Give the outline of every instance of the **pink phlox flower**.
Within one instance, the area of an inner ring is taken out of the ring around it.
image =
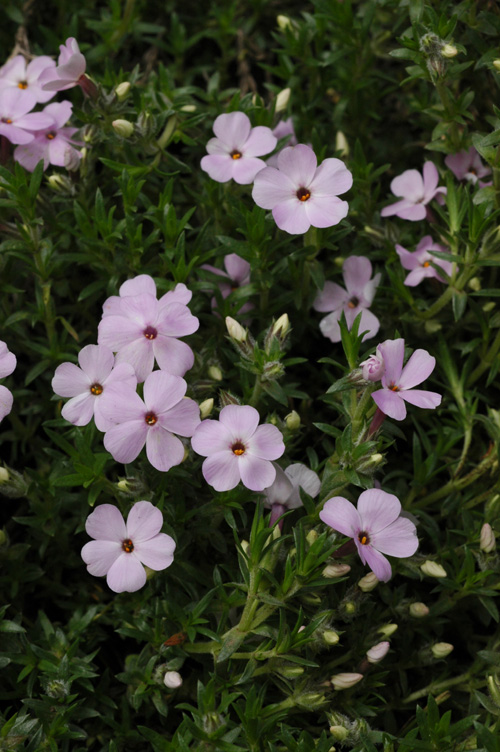
[[[380,581],[386,582],[390,579],[392,572],[390,564],[384,554],[401,558],[412,556],[418,548],[418,541],[415,525],[409,519],[401,517],[401,505],[396,496],[377,489],[365,490],[359,497],[357,507],[343,497],[335,497],[327,501],[319,515],[320,519],[331,528],[353,539],[362,562],[368,565]]]
[[[257,205],[272,212],[275,221],[279,228],[291,234],[303,234],[312,226],[323,228],[337,225],[348,213],[348,204],[337,197],[352,187],[352,175],[341,160],[334,158],[325,159],[319,167],[313,150],[304,143],[282,149],[278,155],[278,167],[267,167],[256,176],[252,193],[253,198]]]
[[[159,302],[153,294],[146,292],[134,295],[126,295],[111,303],[111,311],[104,315],[98,327],[98,343],[106,345],[116,353],[117,362],[128,362],[133,365],[139,382],[143,381],[152,372],[155,360],[161,369],[178,376],[184,375],[194,364],[194,355],[190,347],[177,338],[194,333],[199,327],[199,319],[192,315],[188,307],[176,301],[176,293],[172,294],[167,293]]]
[[[396,244],[396,250],[400,258],[401,263],[404,268],[410,271],[403,283],[408,286],[416,286],[426,278],[434,278],[442,282],[446,282],[431,264],[432,263],[442,268],[445,273],[450,276],[452,272],[452,263],[444,259],[440,259],[436,256],[430,254],[429,251],[440,252],[448,252],[445,246],[435,243],[429,234],[421,239],[414,252],[410,252],[400,245]]]
[[[157,291],[156,284],[151,276],[146,274],[142,274],[126,281],[119,287],[119,296],[110,296],[103,305],[103,311],[102,316],[113,315],[120,315],[121,311],[120,302],[120,298],[137,295],[144,293],[157,297]],[[172,303],[180,303],[187,306],[192,297],[192,292],[182,283],[178,283],[174,289],[164,294],[159,300],[160,307],[164,307]]]
[[[317,496],[320,490],[321,482],[317,474],[306,466],[300,463],[291,464],[283,470],[275,462],[276,477],[274,481],[264,492],[264,506],[271,509],[270,525],[274,524],[286,511],[302,506],[302,501],[300,495],[300,487],[312,498]]]
[[[224,260],[225,272],[209,264],[205,264],[200,267],[224,279],[217,283],[221,294],[224,299],[237,289],[246,285],[250,284],[250,264],[235,253],[224,256]],[[253,303],[247,302],[238,309],[238,313],[246,313],[254,308]],[[217,303],[216,298],[212,298],[211,304],[213,309],[217,307]]]
[[[407,170],[392,180],[391,189],[394,195],[401,199],[397,202],[382,209],[381,216],[386,217],[395,215],[401,218],[416,221],[424,219],[427,213],[426,205],[440,193],[445,194],[447,189],[443,187],[438,187],[439,177],[437,167],[429,161],[424,163],[422,174],[415,169]]]
[[[295,146],[298,142],[296,137],[292,118],[291,117],[285,120],[281,120],[272,131],[273,135],[279,140],[287,136],[290,136],[286,146]],[[267,166],[278,168],[278,155],[281,150],[280,151],[268,158],[266,162]]]
[[[8,88],[14,88],[26,93],[34,94],[36,102],[41,103],[46,103],[54,96],[53,92],[43,91],[39,82],[39,77],[44,70],[50,68],[55,68],[55,63],[49,56],[41,56],[35,57],[28,65],[23,55],[17,55],[7,62],[0,70],[0,90]]]
[[[5,342],[0,341],[0,378],[4,378],[12,374],[15,369],[17,361],[16,357],[13,353],[9,351]],[[8,388],[0,384],[0,422],[11,412],[13,403],[13,396],[11,392]]]
[[[225,491],[233,489],[241,480],[244,486],[253,491],[262,491],[274,482],[276,475],[276,469],[272,462],[280,457],[284,452],[285,448],[282,435],[278,428],[270,424],[259,425],[259,412],[251,406],[229,405],[220,410],[219,420],[205,420],[200,423],[191,440],[194,451],[207,458],[203,461],[202,472],[205,479],[216,491]]]
[[[116,593],[138,591],[146,582],[146,572],[143,565],[155,571],[163,570],[172,564],[176,544],[172,537],[160,531],[163,524],[163,514],[148,501],[139,501],[134,504],[128,515],[126,524],[118,508],[110,504],[101,504],[87,518],[85,527],[88,534],[93,540],[83,546],[81,554],[89,573],[94,576],[106,576],[108,586]]]
[[[362,374],[364,379],[368,381],[375,382],[380,381],[384,373],[385,367],[383,357],[380,351],[380,345],[376,348],[376,353],[372,355],[367,359],[359,364],[362,369]]]
[[[60,45],[60,53],[57,67],[52,68],[48,68],[40,74],[39,83],[44,91],[54,92],[68,89],[82,84],[82,78],[85,77],[86,65],[86,59],[80,51],[77,41],[73,38],[68,38],[64,45]]]
[[[37,131],[53,125],[53,118],[47,114],[36,112],[30,112],[36,104],[36,96],[30,92],[14,88],[6,88],[0,91],[0,135],[5,136],[12,144],[27,144],[34,139],[33,131]]]
[[[313,304],[314,309],[321,312],[333,311],[329,315],[323,318],[320,323],[320,329],[323,335],[333,342],[341,342],[341,335],[339,323],[342,312],[345,314],[347,325],[350,330],[357,315],[361,312],[361,320],[358,328],[359,333],[366,332],[363,341],[372,338],[377,334],[380,324],[378,318],[368,309],[372,303],[382,275],[378,273],[372,277],[372,265],[368,258],[361,256],[351,256],[343,263],[343,274],[346,290],[335,283],[327,281],[323,289],[316,298]]]
[[[435,392],[413,388],[428,378],[435,368],[436,359],[423,349],[415,350],[403,369],[404,351],[404,338],[393,340],[387,340],[378,346],[384,362],[385,369],[381,382],[383,388],[373,393],[372,396],[378,408],[386,415],[396,420],[403,420],[406,416],[406,402],[422,408],[434,409],[441,404],[442,396]]]
[[[119,389],[115,389],[103,406],[103,411],[106,418],[115,424],[104,435],[104,445],[116,461],[123,463],[133,462],[146,444],[147,460],[159,471],[166,472],[172,467],[181,463],[184,458],[184,445],[177,436],[191,437],[200,421],[198,404],[185,396],[187,385],[184,379],[163,371],[154,371],[145,379],[143,391],[144,400],[134,391],[125,385]]]
[[[491,174],[491,169],[482,163],[480,155],[472,145],[468,150],[464,150],[452,155],[448,155],[445,159],[445,163],[458,180],[465,180],[474,184],[479,183],[479,187],[485,187],[493,184],[490,182],[484,182],[479,179]]]
[[[88,345],[81,350],[78,356],[79,367],[72,363],[66,362],[57,367],[52,382],[52,388],[57,395],[71,398],[63,407],[61,413],[62,417],[77,426],[87,425],[94,416],[97,429],[104,432],[116,424],[111,420],[107,419],[103,413],[102,407],[114,389],[125,387],[131,390],[135,390],[137,381],[133,367],[128,363],[115,364],[115,359],[112,352],[107,347],[100,345]]]
[[[242,112],[233,112],[219,115],[214,122],[213,127],[216,138],[212,138],[207,144],[208,155],[202,158],[201,167],[213,180],[223,183],[233,179],[240,184],[247,184],[252,183],[257,173],[266,166],[264,160],[257,158],[269,153],[275,148],[277,141],[270,128],[263,126],[252,128],[248,116]]]
[[[43,113],[52,118],[53,124],[49,127],[34,133],[34,139],[28,144],[18,146],[14,151],[14,159],[30,172],[34,170],[39,161],[43,160],[45,169],[51,164],[57,166],[66,167],[76,161],[77,167],[82,156],[80,151],[74,148],[73,144],[82,144],[72,138],[78,129],[73,127],[64,127],[72,113],[72,105],[68,100],[58,103],[51,103],[44,108]]]

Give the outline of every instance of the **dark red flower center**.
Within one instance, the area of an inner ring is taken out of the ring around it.
[[[302,187],[298,189],[296,194],[298,199],[303,202],[308,200],[309,199],[311,195],[310,191],[306,188]]]
[[[358,534],[358,541],[363,545],[368,545],[370,541],[370,539],[368,533],[364,531],[360,531]]]
[[[156,424],[157,420],[157,416],[152,412],[145,414],[145,421],[147,425],[152,426]]]
[[[156,329],[155,328],[151,326],[147,326],[143,333],[146,339],[151,340],[155,339],[156,338],[158,333]]]
[[[235,160],[240,159],[242,155],[239,151],[235,150],[233,150],[230,154],[230,155],[234,161]]]
[[[2,118],[2,122],[6,123],[7,124],[12,124],[12,120],[8,118]]]
[[[245,445],[240,441],[236,441],[231,447],[232,452],[236,455],[239,456],[243,455],[245,453],[246,449]]]
[[[102,385],[98,383],[94,383],[90,388],[91,393],[94,395],[98,395],[102,394],[103,390],[103,389]]]
[[[27,81],[20,81],[18,84],[18,88],[24,90],[28,88],[28,84]]]
[[[353,296],[349,301],[348,303],[348,307],[352,309],[356,308],[359,304],[359,300],[357,297]]]
[[[134,545],[131,539],[125,539],[122,543],[122,547],[125,552],[129,553],[133,552],[134,548]]]

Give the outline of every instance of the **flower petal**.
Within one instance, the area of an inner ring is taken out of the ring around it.
[[[306,214],[310,222],[314,227],[323,228],[334,226],[347,216],[348,210],[348,203],[334,196],[319,196],[312,193],[309,200],[303,202]]]
[[[97,576],[102,576],[106,574],[117,559],[123,552],[121,542],[105,540],[93,540],[84,545],[81,551],[81,556],[87,567],[88,572],[92,575]]]
[[[377,317],[370,311],[366,309],[361,309],[361,317],[358,330],[359,333],[366,332],[363,338],[363,342],[367,340],[376,336],[380,326],[380,323]]]
[[[314,196],[323,196],[327,197],[340,195],[347,191],[352,187],[353,179],[352,173],[348,170],[345,164],[340,160],[336,158],[326,158],[317,169],[312,182],[309,186]]]
[[[249,284],[250,268],[250,263],[234,253],[224,256],[224,265],[228,275],[232,281],[236,282],[240,285]]]
[[[141,274],[131,279],[125,281],[119,288],[119,295],[122,297],[129,296],[133,296],[145,293],[150,295],[156,298],[156,285],[153,278],[149,275],[145,274]]]
[[[406,416],[406,409],[401,392],[394,392],[386,388],[384,388],[372,393],[372,396],[377,406],[387,416],[396,420],[403,420]]]
[[[332,343],[341,342],[341,335],[339,322],[342,312],[343,311],[340,309],[331,313],[322,319],[319,324],[320,330],[325,337],[329,338]]]
[[[64,419],[77,426],[85,426],[90,422],[94,414],[94,404],[96,397],[87,389],[86,393],[79,394],[68,401],[61,410],[61,414]]]
[[[256,175],[252,193],[253,199],[258,206],[267,210],[271,210],[279,204],[296,198],[296,189],[291,179],[286,175],[275,168],[271,167],[267,167]]]
[[[234,160],[227,154],[210,154],[203,157],[200,163],[201,169],[207,173],[211,179],[221,183],[225,183],[232,179],[233,175],[233,170]]]
[[[265,492],[264,505],[267,507],[271,507],[274,505],[279,505],[284,508],[287,504],[288,500],[294,489],[292,482],[281,468],[276,464],[274,464],[276,474],[274,482],[270,486],[266,488]]]
[[[196,429],[191,441],[192,446],[194,451],[202,456],[207,456],[219,452],[229,450],[233,442],[233,438],[231,430],[218,420],[203,420]]]
[[[12,374],[16,367],[17,361],[16,357],[13,353],[9,351],[5,343],[0,342],[0,378],[4,378]]]
[[[227,147],[229,151],[242,149],[250,134],[251,128],[251,124],[247,115],[242,112],[232,112],[219,115],[214,122],[213,126],[213,130],[217,138],[221,140]]]
[[[135,592],[144,586],[146,582],[146,573],[139,559],[134,552],[130,553],[123,552],[121,556],[117,559],[111,567],[107,575],[107,583],[111,590],[118,593],[125,592]]]
[[[12,409],[13,401],[13,396],[9,389],[2,385],[0,385],[0,421],[10,413]]]
[[[417,349],[413,353],[403,369],[397,385],[402,389],[409,389],[421,383],[429,377],[435,368],[436,359],[425,350],[421,349]]]
[[[428,161],[424,163],[423,170],[423,180],[425,199],[425,203],[427,203],[434,197],[439,180],[439,176],[438,171],[434,163]]]
[[[158,414],[158,415],[165,412],[174,406],[184,397],[187,387],[186,381],[182,378],[160,370],[161,371],[155,371],[149,375],[144,383],[143,391],[144,397],[144,402],[148,411],[152,411]]]
[[[248,440],[248,454],[267,460],[275,460],[282,456],[285,450],[282,434],[277,427],[271,424],[263,424],[258,426],[253,434]]]
[[[379,489],[369,489],[360,494],[357,507],[361,520],[362,529],[368,533],[371,541],[372,534],[385,528],[397,519],[401,511],[401,504],[398,498],[394,495]]]
[[[431,391],[413,389],[408,391],[404,390],[400,392],[401,398],[407,402],[418,407],[428,409],[436,409],[441,403],[442,399],[442,395]]]
[[[71,363],[67,362],[58,366],[52,380],[52,389],[58,395],[62,397],[74,397],[83,393],[88,393],[92,382],[89,378],[79,367]]]
[[[408,519],[401,517],[384,529],[370,535],[370,541],[373,547],[382,553],[400,558],[412,556],[416,551],[418,547],[418,541],[415,524]]]
[[[108,346],[111,350],[115,352],[135,341],[140,339],[144,339],[143,334],[144,325],[139,324],[138,322],[130,319],[125,316],[112,313],[106,312],[98,327],[98,344]],[[115,299],[111,297],[107,302]],[[121,309],[121,298],[119,304]],[[113,305],[113,311],[116,306]]]
[[[385,372],[382,381],[383,386],[389,386],[398,385],[402,371],[404,356],[404,339],[400,338],[393,340],[386,340],[377,347],[382,356],[385,366]]]
[[[272,211],[273,217],[278,227],[282,230],[292,234],[303,234],[312,226],[306,210],[306,202],[299,201],[296,196],[288,200],[275,205]]]
[[[139,501],[134,504],[128,515],[126,526],[126,538],[132,539],[135,547],[138,542],[148,541],[159,533],[163,524],[163,516],[160,510],[148,501]]]
[[[392,192],[395,196],[404,198],[410,200],[414,203],[424,198],[424,183],[422,175],[415,169],[411,169],[405,171],[400,175],[393,179],[390,186]]]
[[[349,299],[349,293],[336,283],[326,281],[323,290],[318,294],[313,303],[313,307],[316,311],[325,312],[335,311],[343,306]]]
[[[249,136],[243,146],[242,151],[245,157],[258,157],[269,154],[277,145],[277,137],[272,133],[271,129],[265,126],[257,126],[251,129]]]
[[[424,204],[420,203],[409,207],[399,209],[397,215],[401,218],[406,219],[412,221],[419,221],[425,219],[427,212]]]
[[[88,345],[80,351],[78,358],[79,363],[82,370],[88,377],[91,383],[96,382],[102,384],[109,375],[113,367],[114,361],[114,357],[112,351],[107,347],[103,345]]]
[[[276,471],[274,465],[269,460],[263,459],[247,452],[238,458],[239,471],[243,484],[248,488],[253,491],[259,492],[270,486],[274,482],[276,475]]]
[[[408,270],[412,270],[420,267],[419,261],[416,256],[414,251],[413,254],[400,245],[396,244],[395,248],[398,255],[401,263],[404,268]]]
[[[194,333],[199,327],[199,319],[193,315],[187,306],[177,302],[174,302],[169,305],[163,305],[156,321],[155,326],[161,335],[173,337],[182,337]]]
[[[155,358],[153,344],[157,340],[150,340],[141,335],[140,338],[136,339],[120,349],[116,352],[115,360],[115,364],[128,363],[132,365],[135,371],[136,378],[139,383],[143,382],[152,372]],[[109,316],[102,320],[107,321],[113,318],[123,318]]]
[[[153,341],[153,352],[158,364],[162,371],[169,373],[177,377],[182,377],[194,364],[194,354],[191,348],[184,342],[172,337],[160,335]]]
[[[317,164],[317,158],[312,148],[304,144],[299,144],[295,146],[286,147],[279,152],[278,157],[278,169],[283,173],[289,177],[293,184],[295,191],[302,187],[308,188],[312,182],[316,172]]]
[[[170,566],[173,561],[176,544],[172,537],[164,533],[160,533],[146,542],[134,543],[134,552],[143,564],[156,571],[162,570]]]
[[[370,545],[361,546],[358,542],[358,552],[362,547],[366,562],[370,568],[374,573],[379,581],[384,582],[389,581],[392,575],[392,570],[389,561],[380,553]]]
[[[168,431],[158,425],[148,431],[146,441],[146,453],[149,461],[153,467],[162,472],[166,472],[172,467],[181,464],[184,458],[184,446],[178,438]]]
[[[295,463],[288,466],[285,470],[285,474],[291,481],[293,486],[293,490],[289,497],[286,507],[293,508],[303,505],[300,496],[299,488],[301,488],[312,498],[316,497],[319,493],[321,482],[317,474],[309,468],[300,463]]]
[[[247,185],[253,182],[258,173],[266,168],[266,163],[260,158],[244,156],[237,160],[233,160],[233,171],[232,176],[235,182],[242,185]]]
[[[251,437],[255,432],[259,423],[260,417],[258,411],[254,408],[250,406],[232,405],[227,405],[220,411],[219,420],[230,432],[233,438],[241,441],[245,441]]]
[[[238,458],[230,449],[223,451],[219,451],[206,458],[202,466],[202,472],[205,479],[216,491],[225,491],[233,489],[240,482],[240,475]]]
[[[103,441],[105,449],[111,454],[116,461],[126,464],[136,459],[145,444],[148,432],[148,427],[144,419],[127,421],[114,426],[105,433]]]
[[[342,497],[333,497],[325,502],[323,509],[319,514],[320,519],[331,528],[351,538],[357,538],[357,533],[362,529],[361,518],[355,506],[349,501]]]
[[[190,398],[183,398],[175,405],[167,411],[159,413],[158,416],[161,427],[171,432],[184,437],[192,437],[195,431],[200,424],[200,413],[198,404]]]
[[[101,504],[87,517],[85,528],[88,535],[93,538],[99,540],[111,541],[121,543],[126,537],[126,526],[122,516],[119,510],[116,506],[109,504]]]
[[[351,256],[345,260],[342,269],[344,280],[349,297],[354,296],[361,296],[367,283],[369,282],[372,276],[372,265],[369,259],[363,256]]]

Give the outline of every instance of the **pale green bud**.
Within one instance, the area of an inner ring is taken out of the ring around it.
[[[287,313],[283,313],[273,325],[272,330],[272,335],[282,340],[285,338],[290,328],[290,323],[289,318]]]
[[[182,106],[180,109],[180,111],[184,112],[191,113],[196,111],[196,106],[191,104],[189,104]]]
[[[10,475],[6,467],[0,467],[0,484],[4,483],[8,481],[10,477]]]
[[[277,113],[281,112],[286,109],[290,98],[291,92],[291,88],[285,88],[279,92],[276,98],[276,102],[275,111]]]
[[[340,638],[337,632],[333,630],[325,630],[322,636],[324,641],[327,645],[333,646],[339,643]]]
[[[447,577],[447,573],[445,569],[441,565],[434,561],[426,560],[420,567],[421,571],[425,574],[432,577],[438,578],[443,577]]]
[[[479,278],[478,277],[474,277],[469,280],[468,285],[472,290],[477,292],[481,290],[481,283]]]
[[[123,491],[127,491],[130,489],[130,485],[127,479],[122,479],[117,482],[117,486],[119,490]]]
[[[451,58],[455,57],[458,53],[457,49],[454,45],[447,43],[442,47],[441,52],[441,54],[446,58]]]
[[[434,644],[431,648],[431,652],[436,659],[440,659],[445,657],[449,655],[453,651],[454,647],[452,644],[445,642],[440,642]]]
[[[228,333],[231,338],[237,342],[245,342],[247,338],[247,332],[236,320],[229,316],[227,316],[225,320],[226,325]]]
[[[211,413],[213,409],[214,405],[214,398],[209,398],[202,402],[199,406],[200,412],[200,416],[202,420],[208,417]]]
[[[416,602],[409,605],[409,612],[412,617],[417,618],[421,618],[425,617],[429,614],[429,610],[428,606],[424,603],[420,602]]]
[[[498,71],[500,71],[500,59],[495,59],[493,62],[493,64],[494,68]]]
[[[495,676],[489,675],[487,679],[487,683],[489,692],[492,700],[500,707],[500,687],[497,680]]]
[[[71,193],[75,190],[71,182],[67,176],[59,174],[54,174],[47,177],[47,182],[51,189],[57,192],[62,193]]]
[[[126,139],[133,135],[134,131],[134,125],[130,122],[126,120],[122,119],[117,119],[112,122],[112,126],[116,133],[122,138]]]
[[[208,368],[208,376],[212,379],[216,381],[220,381],[223,379],[223,375],[221,369],[217,366],[213,365]]]
[[[289,430],[294,431],[299,428],[301,423],[299,414],[294,410],[288,414],[285,418],[285,422],[286,426]]]
[[[250,549],[250,545],[248,541],[246,540],[242,540],[240,544],[242,549],[247,556],[249,555]]]
[[[480,548],[483,552],[488,553],[495,551],[496,547],[496,542],[494,533],[489,523],[484,523],[481,530],[480,537]]]
[[[426,333],[429,334],[433,334],[441,330],[442,328],[442,324],[435,320],[429,320],[425,322],[424,327]]]
[[[296,699],[297,705],[301,706],[309,710],[320,707],[325,701],[325,698],[323,694],[310,692],[299,696]]]
[[[349,146],[346,137],[342,131],[338,131],[336,135],[335,150],[340,152],[340,156],[345,157],[349,156]]]
[[[306,536],[306,540],[309,546],[313,545],[313,544],[318,538],[318,534],[316,530],[310,530]]]
[[[329,564],[323,569],[322,573],[323,577],[328,578],[338,578],[343,576],[348,573],[351,569],[350,565],[344,564]]]
[[[344,605],[344,609],[347,615],[353,615],[356,611],[356,605],[355,603],[351,601],[347,601]]]
[[[378,633],[387,638],[388,638],[394,634],[397,630],[398,629],[398,625],[394,623],[389,623],[385,625],[384,625],[377,630]]]
[[[335,690],[343,690],[348,689],[354,686],[363,679],[363,674],[357,673],[351,673],[347,672],[337,674],[331,677],[331,682]]]
[[[304,668],[300,666],[285,666],[278,668],[279,673],[286,678],[297,678],[304,673]]]
[[[332,736],[338,741],[344,741],[349,735],[349,731],[345,727],[341,726],[330,726],[329,730]]]
[[[130,82],[126,81],[116,86],[115,90],[115,94],[117,98],[120,102],[125,100],[130,92],[131,86]]]
[[[371,591],[379,584],[379,580],[373,572],[370,572],[358,581],[358,586],[362,591],[367,593]]]
[[[489,301],[482,306],[482,310],[485,312],[489,312],[494,309],[496,304],[495,303],[494,301]]]
[[[281,15],[278,15],[276,20],[279,28],[281,31],[285,31],[288,29],[292,30],[293,26],[291,19],[288,16],[279,14]]]
[[[177,126],[177,117],[173,114],[168,120],[164,129],[157,142],[158,148],[162,149],[166,147]]]

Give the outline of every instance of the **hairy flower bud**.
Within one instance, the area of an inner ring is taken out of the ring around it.
[[[431,648],[431,652],[436,659],[440,659],[445,657],[449,655],[453,651],[454,647],[452,644],[445,642],[440,642],[434,644]]]
[[[316,530],[311,530],[307,533],[306,540],[309,546],[313,545],[316,541],[318,538],[318,534]]]
[[[299,428],[301,423],[299,414],[294,410],[288,414],[285,418],[285,422],[286,426],[290,431],[294,431]]]
[[[348,573],[351,569],[350,565],[344,564],[329,564],[323,569],[322,573],[323,577],[328,578],[338,578],[343,576]]]
[[[331,677],[331,682],[335,690],[340,690],[349,689],[363,679],[363,674],[357,673],[351,673],[347,672],[337,674]]]
[[[384,658],[388,651],[390,647],[390,643],[388,641],[384,641],[377,644],[368,650],[366,654],[366,657],[369,663],[374,664],[378,663]]]
[[[483,552],[488,553],[493,552],[496,548],[496,542],[494,533],[489,523],[484,523],[481,529],[480,538],[480,548]]]
[[[441,54],[446,58],[451,58],[455,57],[458,53],[457,49],[454,45],[447,43],[442,47],[441,52]]]
[[[373,354],[366,360],[361,363],[362,372],[363,378],[367,381],[376,382],[380,380],[384,374],[385,366],[382,356],[378,354]]]
[[[325,630],[322,636],[325,643],[330,646],[333,646],[339,643],[340,638],[337,632],[333,630]]]
[[[120,102],[125,100],[129,93],[131,88],[130,82],[126,81],[117,85],[115,89],[115,93],[117,98]]]
[[[429,610],[428,606],[424,603],[420,602],[416,602],[409,605],[409,613],[412,617],[417,618],[421,618],[425,617],[429,614]]]
[[[2,484],[8,481],[10,477],[8,469],[4,467],[0,467],[0,484]]]
[[[290,88],[285,88],[279,92],[276,98],[276,102],[275,111],[277,113],[281,112],[286,109],[290,98],[291,90]]]
[[[373,572],[370,572],[359,580],[357,584],[360,589],[364,592],[370,592],[379,584],[379,580]]]
[[[239,324],[236,320],[229,316],[228,315],[225,319],[227,330],[230,337],[237,342],[245,342],[247,338],[247,330]]]
[[[331,725],[329,730],[334,739],[341,742],[347,739],[349,735],[349,731],[345,727],[336,725],[335,726]]]
[[[487,679],[487,684],[488,688],[491,698],[496,705],[500,708],[500,687],[497,678],[493,675],[489,675]]]
[[[213,409],[214,405],[214,398],[209,398],[202,402],[199,406],[200,412],[200,416],[202,420],[208,417],[211,413]]]
[[[397,630],[398,629],[398,625],[394,623],[389,623],[385,625],[384,625],[377,630],[378,633],[387,638],[388,638],[394,634]]]
[[[296,665],[294,666],[289,665],[287,666],[280,667],[276,670],[278,670],[280,674],[286,678],[297,678],[304,673],[304,668]]]
[[[181,675],[176,671],[167,671],[164,676],[164,683],[167,688],[172,689],[177,689],[182,685],[183,681]]]
[[[112,126],[116,133],[121,137],[126,139],[130,137],[134,132],[134,125],[130,122],[126,120],[122,119],[117,119],[112,122]]]
[[[441,565],[434,561],[426,560],[420,567],[421,571],[425,574],[432,577],[438,578],[443,577],[447,577],[446,571]]]
[[[283,313],[272,326],[272,335],[278,338],[283,341],[288,333],[290,329],[290,323],[289,318],[287,313]]]

